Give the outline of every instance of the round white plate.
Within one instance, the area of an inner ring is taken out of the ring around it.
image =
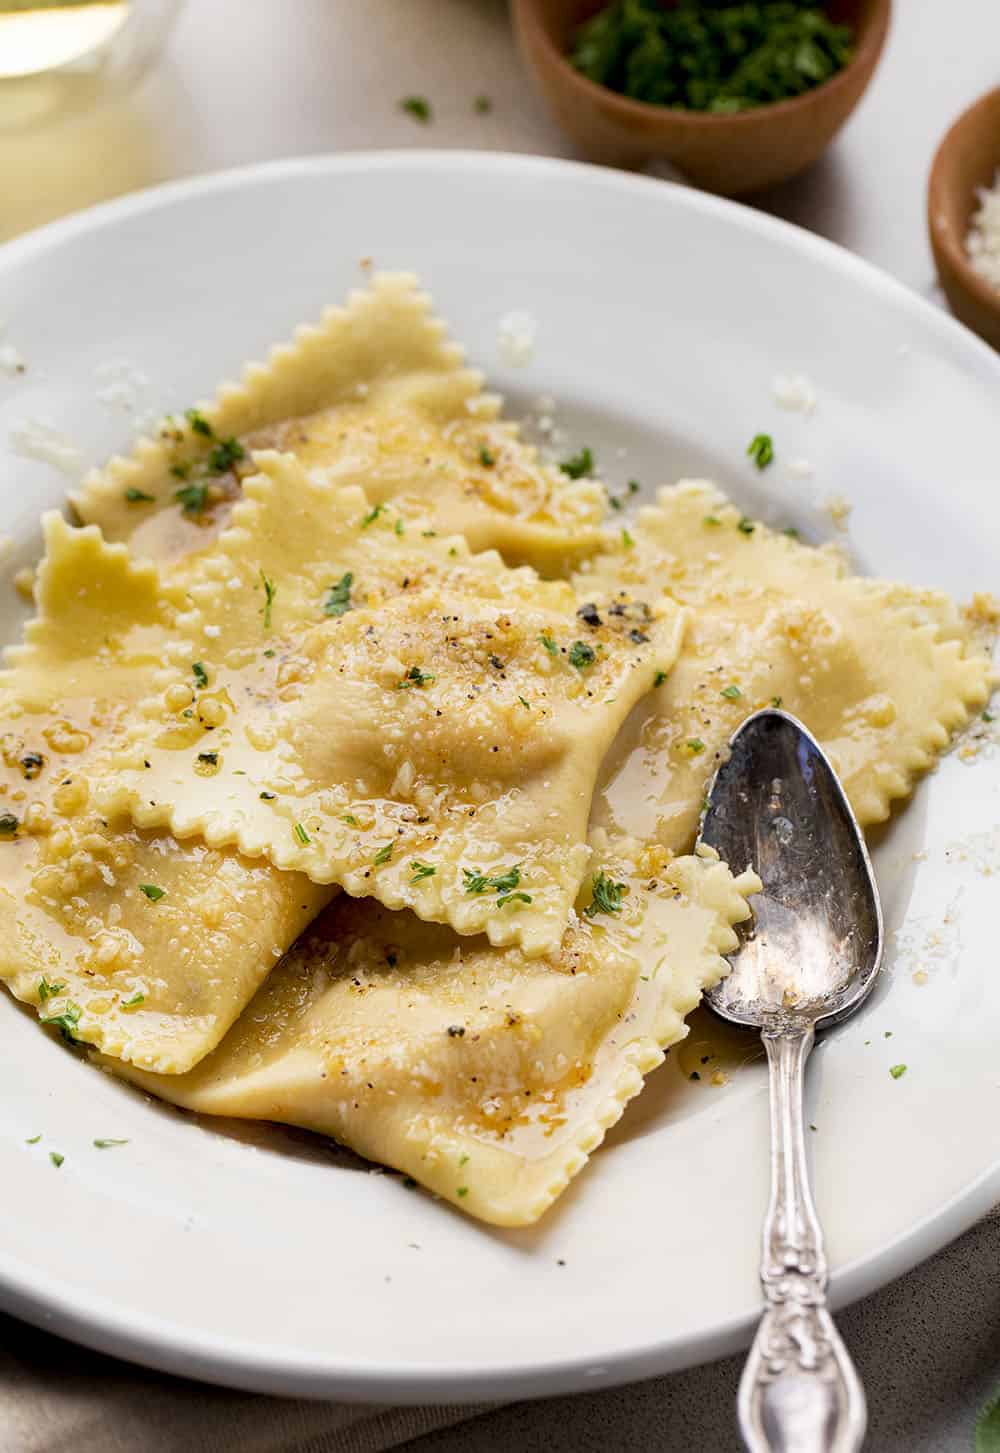
[[[0,251],[0,314],[29,369],[0,381],[0,528],[16,541],[7,574],[36,550],[38,511],[61,502],[67,479],[8,444],[26,417],[58,427],[92,462],[127,444],[133,424],[109,378],[154,411],[185,406],[362,280],[359,259],[419,272],[447,320],[517,413],[548,393],[573,446],[589,443],[613,485],[636,477],[647,489],[687,472],[713,475],[747,508],[823,535],[834,528],[816,504],[838,494],[853,502],[849,541],[862,568],[967,594],[995,585],[1000,523],[997,440],[1000,363],[981,343],[898,285],[840,250],[764,215],[660,182],[570,164],[511,156],[409,153],[298,161],[170,186],[59,223]],[[689,1080],[676,1050],[556,1209],[531,1232],[492,1231],[308,1138],[265,1127],[198,1121],[155,1104],[77,1061],[5,996],[0,1003],[0,1298],[7,1309],[83,1342],[160,1368],[265,1391],[380,1400],[487,1399],[575,1389],[645,1376],[732,1351],[746,1337],[757,1310],[758,1229],[766,1194],[767,1089],[759,1063],[742,1068],[724,1088]],[[815,1176],[840,1303],[868,1292],[953,1238],[1000,1196],[1000,993],[991,866],[1000,866],[1000,750],[988,748],[973,765],[949,758],[876,847],[891,944],[884,980],[863,1012],[820,1046],[808,1075]],[[537,320],[536,358],[519,371],[504,368],[497,347],[498,319],[516,308]],[[811,417],[776,407],[774,375],[804,373],[819,395]],[[758,476],[744,452],[759,430],[773,433],[778,461]],[[17,633],[12,591],[3,589],[4,639]],[[812,478],[791,478],[790,459],[808,459]],[[98,1151],[94,1137],[127,1137],[128,1146]]]

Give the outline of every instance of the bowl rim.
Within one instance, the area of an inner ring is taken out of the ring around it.
[[[540,0],[511,0],[512,15],[517,28],[552,58],[565,81],[576,87],[591,104],[616,111],[620,117],[649,122],[653,120],[692,129],[754,124],[761,117],[784,117],[807,108],[819,95],[827,96],[848,85],[848,79],[864,61],[872,72],[884,44],[891,16],[893,0],[872,0],[869,22],[850,60],[833,76],[797,96],[762,104],[732,113],[714,113],[665,106],[628,97],[585,76],[571,64],[567,55],[552,40],[540,17]]]
[[[957,236],[954,230],[941,220],[940,198],[953,165],[951,155],[953,145],[980,112],[1000,105],[1000,85],[981,95],[961,112],[952,122],[938,144],[930,168],[927,189],[927,223],[933,250],[945,258],[954,278],[965,291],[1000,320],[1000,292],[974,269],[965,250],[964,241]],[[998,141],[996,171],[1000,174],[1000,141]]]

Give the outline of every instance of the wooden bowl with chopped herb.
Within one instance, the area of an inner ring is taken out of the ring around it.
[[[879,60],[889,21],[891,0],[753,0],[738,4],[715,0],[511,0],[519,46],[559,122],[589,159],[607,164],[635,167],[666,158],[699,187],[728,195],[750,194],[796,175],[819,157],[860,100]]]
[[[943,138],[932,163],[928,191],[928,227],[939,278],[954,315],[996,348],[1000,349],[1000,87],[982,97],[958,118]]]

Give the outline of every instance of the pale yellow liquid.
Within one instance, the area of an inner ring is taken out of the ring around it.
[[[128,0],[79,0],[78,4],[64,0],[0,0],[0,85],[21,78],[37,76],[56,68],[83,61],[106,45],[120,29],[128,15]]]

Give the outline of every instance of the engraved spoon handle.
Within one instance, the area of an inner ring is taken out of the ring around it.
[[[863,1389],[826,1305],[827,1270],[821,1229],[810,1190],[803,1129],[803,1074],[815,1035],[812,1023],[786,1021],[761,1031],[769,1060],[771,1132],[771,1194],[763,1228],[761,1274],[765,1308],[741,1381],[738,1404],[740,1429],[749,1453],[858,1453],[865,1432],[866,1410]]]

